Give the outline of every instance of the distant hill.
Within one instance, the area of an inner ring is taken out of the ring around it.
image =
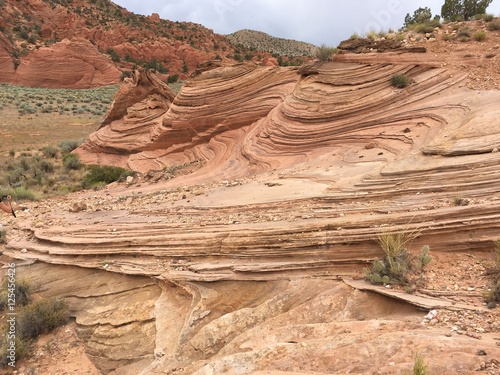
[[[252,30],[244,29],[231,34],[226,35],[227,40],[236,46],[239,44],[251,49],[265,51],[280,55],[289,56],[314,56],[317,46],[309,43],[287,39],[274,37],[263,32]]]

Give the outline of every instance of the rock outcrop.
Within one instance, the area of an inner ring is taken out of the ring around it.
[[[29,86],[36,87],[81,88],[92,88],[115,84],[121,81],[122,73],[110,59],[100,53],[88,40],[81,38],[75,38],[71,40],[65,39],[48,47],[43,47],[35,51],[21,61],[14,74],[5,78],[1,81],[25,86],[29,81]]]
[[[60,266],[56,267],[41,263],[18,265],[17,272],[32,285],[34,292],[43,296],[63,298],[68,303],[70,314],[75,318],[80,338],[86,342],[86,353],[98,369],[104,373],[142,361],[144,367],[153,361],[156,338],[156,323],[155,302],[160,298],[162,291],[155,281],[144,277],[111,274],[102,269],[88,269]]]
[[[466,373],[494,367],[500,351],[494,339],[500,327],[499,314],[485,309],[476,269],[459,256],[475,257],[471,264],[485,262],[500,227],[500,200],[498,184],[500,133],[497,91],[475,91],[466,87],[466,73],[447,69],[435,56],[424,54],[368,54],[341,54],[333,61],[300,68],[280,68],[241,64],[215,67],[196,76],[175,96],[149,72],[139,71],[119,90],[105,121],[76,152],[84,162],[121,165],[141,172],[135,179],[97,191],[81,193],[52,202],[35,202],[18,212],[4,254],[19,261],[36,262],[33,266],[69,273],[77,267],[85,283],[92,271],[98,287],[92,304],[83,291],[70,292],[58,285],[54,293],[68,297],[92,358],[103,372],[127,373],[252,374],[287,374],[404,373],[410,370],[417,351],[429,358],[432,373]],[[396,300],[355,290],[356,282],[347,280],[362,278],[365,267],[382,253],[376,242],[379,233],[406,232],[415,234],[412,248],[430,245],[437,263],[426,275],[433,286],[407,298],[400,292]],[[118,353],[115,343],[128,350],[127,340],[133,328],[143,349],[131,348],[128,357]],[[442,309],[438,319],[424,322],[414,306]],[[412,84],[401,90],[390,85],[393,74],[407,74]],[[148,306],[131,315],[124,300]],[[101,286],[109,281],[117,296],[110,301]],[[148,170],[167,177],[148,184]],[[453,267],[449,274],[438,279],[443,264]],[[128,313],[110,311],[116,302]],[[457,197],[467,199],[467,205],[457,204]]]

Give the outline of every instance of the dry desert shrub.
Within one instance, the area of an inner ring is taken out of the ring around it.
[[[424,246],[421,253],[417,257],[413,257],[408,250],[413,240],[416,236],[416,232],[406,231],[392,233],[383,233],[378,236],[377,241],[384,253],[383,257],[374,261],[371,268],[366,271],[365,279],[374,284],[397,284],[410,286],[416,283],[419,277],[417,273],[421,271],[432,259],[429,253],[430,249],[429,246]]]

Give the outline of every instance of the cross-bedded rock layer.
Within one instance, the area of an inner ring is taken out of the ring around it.
[[[414,249],[428,243],[434,251],[443,253],[490,250],[500,225],[500,197],[498,185],[500,154],[499,91],[472,91],[462,86],[465,75],[442,68],[439,62],[425,54],[341,55],[332,62],[296,68],[259,67],[245,64],[221,67],[204,72],[188,83],[176,97],[150,73],[139,72],[120,89],[104,123],[77,152],[86,163],[112,163],[143,172],[191,166],[178,177],[153,184],[138,181],[76,196],[57,205],[34,204],[29,211],[20,212],[18,225],[10,234],[6,254],[14,258],[81,268],[154,278],[162,294],[155,294],[155,360],[134,350],[136,362],[149,360],[142,373],[160,371],[196,374],[251,373],[281,374],[384,373],[404,373],[412,364],[415,349],[430,356],[435,373],[472,371],[476,363],[476,338],[468,335],[449,337],[439,330],[431,331],[416,324],[415,311],[404,310],[405,319],[398,316],[404,308],[370,299],[374,297],[351,290],[335,278],[358,275],[369,262],[382,254],[374,240],[384,231],[410,231],[415,233]],[[126,364],[109,346],[96,361],[103,371],[110,371],[101,358],[118,358],[115,367]],[[407,74],[412,82],[406,89],[396,89],[389,83],[393,74]],[[494,356],[499,351],[491,335],[485,335],[481,347]],[[484,313],[482,306],[456,305],[449,301],[446,306]],[[146,313],[134,319],[144,333],[150,323]],[[422,303],[407,297],[419,306],[445,306],[433,300]],[[497,327],[498,315],[490,316],[491,327]],[[88,341],[91,356],[98,340]],[[449,361],[452,350],[461,360]]]

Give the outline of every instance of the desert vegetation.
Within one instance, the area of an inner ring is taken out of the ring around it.
[[[431,261],[430,250],[429,246],[424,246],[420,254],[415,257],[409,252],[409,248],[417,233],[408,231],[393,233],[382,233],[378,236],[377,241],[384,254],[382,258],[374,261],[371,268],[367,270],[365,276],[366,280],[374,284],[399,284],[410,288],[418,284],[422,281],[422,269]]]
[[[0,310],[3,311],[7,308],[7,302],[8,298],[15,298],[16,306],[15,334],[9,335],[2,335],[0,338],[0,366],[6,366],[9,361],[9,348],[11,341],[15,341],[15,356],[16,361],[21,359],[29,355],[32,341],[39,336],[67,323],[69,319],[69,315],[66,303],[60,299],[52,298],[41,298],[34,302],[30,295],[31,287],[30,281],[22,280],[17,280],[13,289],[14,297],[9,296],[7,292],[9,284],[4,282],[2,291],[0,295]],[[8,323],[2,318],[1,328],[3,332],[10,332],[7,327]]]
[[[317,48],[315,55],[316,57],[319,61],[329,61],[333,55],[337,52],[337,49],[335,48],[330,47],[324,44]]]
[[[413,375],[426,375],[427,373],[427,366],[425,362],[424,357],[419,353],[416,354],[415,359],[413,370]]]
[[[432,15],[430,8],[426,7],[421,7],[414,11],[413,15],[407,14],[405,18],[404,29],[407,32],[411,32],[419,34],[423,34],[428,38],[435,38],[436,29],[444,26],[441,22],[443,19],[445,24],[451,25],[453,32],[442,35],[442,40],[447,41],[452,41],[467,42],[473,39],[479,43],[487,39],[488,34],[485,30],[493,31],[500,29],[500,22],[491,14],[486,14],[486,9],[491,2],[490,0],[465,2],[458,0],[446,0],[441,11],[441,15]],[[478,24],[464,25],[461,21],[468,20],[482,21],[482,24]],[[477,29],[471,28],[475,25]]]
[[[446,20],[453,21],[470,20],[476,15],[485,13],[487,8],[491,4],[492,0],[475,0],[471,1],[455,0],[445,0],[443,5],[441,9],[441,17]]]
[[[487,273],[491,275],[492,279],[491,288],[485,292],[485,300],[489,305],[496,306],[496,304],[500,302],[500,240],[494,241],[493,263],[488,269]]]
[[[414,11],[413,17],[409,15],[411,14],[407,14],[405,18],[405,26],[406,30],[424,34],[428,33],[432,33],[436,27],[441,27],[440,19],[439,14],[433,17],[430,8],[426,7],[422,8],[422,7]]]
[[[44,196],[57,195],[88,188],[98,188],[106,184],[123,179],[133,173],[122,168],[110,166],[83,165],[76,154],[70,152],[79,145],[82,141],[65,141],[56,146],[47,146],[38,150],[16,154],[2,166],[3,170],[0,179],[0,187],[4,194],[8,194],[17,200],[35,200]]]
[[[403,88],[407,87],[410,83],[410,79],[407,75],[403,74],[396,74],[391,77],[391,83],[394,87],[399,88]]]
[[[34,115],[42,113],[48,113],[77,116],[82,115],[88,115],[97,117],[105,115],[119,86],[115,85],[85,90],[58,89],[30,88],[6,84],[0,84],[0,109],[6,108],[10,106],[16,108],[20,116],[27,115]]]
[[[4,195],[10,194],[15,200],[36,200],[45,196],[58,195],[82,189],[98,188],[108,183],[124,178],[132,173],[122,168],[105,166],[101,167],[83,165],[76,154],[70,153],[81,144],[86,136],[97,127],[99,120],[103,119],[112,101],[118,86],[110,86],[86,90],[48,89],[29,88],[10,85],[1,85],[0,96],[0,111],[4,114],[4,127],[10,139],[17,139],[16,134],[23,134],[22,139],[26,138],[27,131],[38,135],[30,141],[31,146],[26,147],[16,142],[11,142],[8,150],[3,150],[0,167],[0,189]],[[77,125],[79,121],[96,124],[92,127]],[[76,135],[82,137],[77,139],[61,139],[60,137]],[[51,131],[53,124],[61,124],[55,131]],[[67,124],[76,122],[76,126]]]

